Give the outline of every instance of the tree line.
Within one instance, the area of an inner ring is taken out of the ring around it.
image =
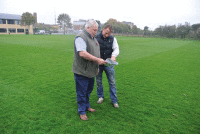
[[[110,24],[113,26],[114,32],[114,33],[129,34],[135,34],[146,36],[156,37],[169,38],[183,38],[196,39],[200,39],[200,23],[191,25],[187,22],[185,22],[185,25],[179,25],[177,28],[176,25],[170,25],[160,26],[153,31],[149,30],[149,27],[147,26],[145,26],[143,30],[142,30],[135,25],[134,25],[131,29],[129,25],[125,24],[121,23],[123,22],[118,22],[118,21],[114,19],[110,19],[104,24]]]
[[[198,24],[189,25],[188,21],[187,23],[186,21],[185,25],[180,25],[177,27],[174,25],[169,26],[165,25],[166,26],[161,26],[155,29],[152,34],[155,35],[160,36],[158,37],[174,38],[180,38],[184,39],[182,38],[196,39],[200,39],[200,23]]]
[[[129,25],[122,22],[120,22],[115,19],[110,19],[103,25],[109,24],[113,26],[114,32],[114,33],[125,34],[139,35],[148,36],[158,37],[167,38],[185,38],[200,39],[200,23],[196,24],[193,24],[191,27],[190,25],[187,21],[185,24],[186,25],[179,25],[177,28],[176,25],[170,25],[160,26],[153,31],[149,30],[149,26],[145,26],[143,30],[139,28],[135,25],[132,25],[132,27]],[[64,33],[70,28],[72,28],[72,25],[70,16],[68,14],[62,13],[61,15],[60,13],[57,19],[58,26],[63,29]],[[35,23],[35,19],[37,19],[33,17],[31,13],[25,12],[27,13],[23,13],[21,19],[21,24],[30,26],[30,25]],[[45,28],[38,24],[38,25],[35,26],[34,30],[42,29],[49,30],[52,28],[50,27],[45,27]],[[98,20],[96,20],[99,25],[99,31],[101,30],[103,26],[102,26],[100,21]]]
[[[109,19],[104,25],[108,24],[112,25],[113,29],[114,29],[114,33],[120,33],[121,34],[126,33],[139,34],[143,33],[143,30],[142,30],[135,25],[132,26],[132,29],[130,25],[126,24],[125,24],[122,22],[120,22],[115,19]]]

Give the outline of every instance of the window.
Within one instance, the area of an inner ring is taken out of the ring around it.
[[[29,32],[27,28],[26,30],[26,34],[29,34]]]
[[[22,23],[18,20],[17,19],[16,24],[20,25]]]
[[[10,28],[7,30],[11,33],[16,33],[16,29],[12,29]]]
[[[6,20],[4,19],[0,19],[0,24],[6,24]]]
[[[5,28],[0,28],[0,33],[7,33],[7,29]]]
[[[24,33],[24,29],[17,29],[17,33]]]
[[[7,20],[8,24],[15,24],[15,20]]]

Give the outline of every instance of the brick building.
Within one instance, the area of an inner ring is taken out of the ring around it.
[[[73,21],[73,29],[76,30],[83,30],[84,26],[87,21],[85,20],[81,20],[81,19],[78,21]]]

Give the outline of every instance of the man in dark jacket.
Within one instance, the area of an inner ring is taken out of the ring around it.
[[[119,52],[119,47],[116,38],[110,34],[113,32],[113,29],[111,25],[106,25],[99,34],[96,35],[96,39],[98,40],[100,47],[100,55],[102,59],[106,60],[107,58],[111,58],[111,60],[116,61],[116,57],[118,56]],[[116,90],[115,75],[114,66],[99,65],[99,72],[97,76],[96,75],[97,91],[97,95],[99,99],[98,99],[97,103],[99,104],[103,103],[104,98],[104,94],[102,82],[102,74],[104,70],[107,76],[110,89],[109,89],[111,101],[113,105],[115,108],[119,108],[119,106],[117,102],[117,95]]]

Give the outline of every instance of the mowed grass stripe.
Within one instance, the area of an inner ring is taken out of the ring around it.
[[[117,36],[117,39],[120,46],[120,54],[117,60],[120,64],[115,67],[116,71],[117,92],[120,108],[118,109],[113,108],[110,102],[108,81],[104,73],[103,79],[105,94],[105,100],[103,104],[99,105],[97,103],[96,87],[95,86],[90,98],[91,106],[99,111],[95,113],[87,113],[89,121],[85,122],[80,121],[77,110],[75,86],[73,73],[71,71],[73,56],[73,44],[74,36],[17,36],[1,35],[0,38],[0,99],[1,110],[0,117],[0,133],[87,133],[169,133],[199,133],[199,122],[200,118],[199,99],[199,59],[199,42],[168,39],[140,38],[124,37]],[[32,43],[28,43],[30,39]]]
[[[125,63],[129,61],[130,62],[133,60],[135,60],[153,55],[157,53],[163,52],[166,51],[183,46],[184,45],[193,43],[190,41],[182,41],[170,39],[166,39],[148,38],[143,38],[143,39],[135,37],[118,37],[119,42],[118,40],[120,50],[120,54],[117,58],[120,63],[121,64]],[[121,40],[119,39],[124,38]]]
[[[141,122],[149,122],[146,124],[151,124],[151,126],[162,126],[163,132],[174,132],[175,129],[179,128],[177,124],[181,125],[177,122],[185,122],[180,126],[188,125],[193,127],[188,130],[181,128],[183,129],[178,130],[179,133],[191,133],[195,128],[198,133],[199,123],[200,106],[198,102],[199,100],[199,83],[200,79],[199,74],[200,70],[199,68],[200,64],[199,59],[195,58],[199,56],[199,44],[195,44],[191,45],[187,45],[171,50],[133,61],[132,63],[124,64],[119,68],[116,67],[116,72],[118,87],[121,87],[123,89],[118,89],[118,96],[123,100],[120,104],[128,107],[132,101],[133,108],[127,108],[131,110],[128,113],[134,112],[137,113],[139,117],[143,117],[143,120]],[[144,117],[147,117],[149,120],[144,121]],[[153,118],[149,118],[149,116],[153,116]]]

